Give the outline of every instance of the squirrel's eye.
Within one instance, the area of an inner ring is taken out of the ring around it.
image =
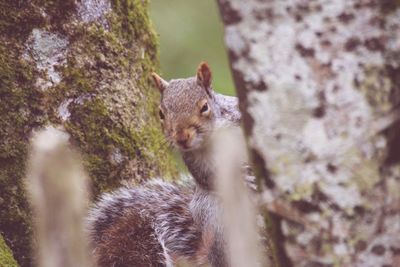
[[[160,108],[159,112],[159,116],[161,120],[164,120],[165,118],[164,114]]]
[[[202,113],[204,113],[208,111],[209,109],[208,103],[205,103],[202,107],[200,111]]]

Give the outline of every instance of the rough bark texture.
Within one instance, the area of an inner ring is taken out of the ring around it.
[[[136,0],[56,0],[52,1],[42,0],[24,1],[7,0],[0,3],[0,210],[0,231],[22,266],[30,266],[30,214],[23,187],[28,138],[32,130],[48,124],[62,124],[84,155],[84,164],[92,179],[94,195],[119,185],[122,180],[133,179],[136,183],[155,175],[171,176],[175,171],[171,156],[163,142],[163,136],[154,115],[156,93],[150,86],[149,73],[157,68],[157,41],[147,14],[148,1]]]
[[[400,126],[399,120],[400,88],[400,2],[395,0],[379,1],[370,0],[334,1],[263,1],[219,0],[220,11],[225,24],[225,39],[244,118],[244,126],[255,165],[265,184],[263,199],[270,210],[284,218],[278,222],[277,243],[280,266],[355,266],[364,267],[400,265]]]

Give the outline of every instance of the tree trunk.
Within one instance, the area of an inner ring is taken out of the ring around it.
[[[149,73],[157,69],[157,40],[148,18],[147,9],[148,1],[138,0],[65,0],[49,1],[43,0],[23,1],[8,0],[0,2],[0,208],[0,230],[21,266],[31,266],[30,251],[31,237],[30,214],[23,186],[23,180],[28,149],[27,144],[32,131],[48,124],[61,124],[71,136],[73,141],[84,155],[84,164],[91,177],[95,196],[103,190],[118,186],[124,180],[132,179],[139,182],[155,175],[170,177],[176,172],[171,156],[163,142],[163,137],[154,114],[157,94],[150,86]]]
[[[275,243],[280,266],[400,266],[400,110],[400,2],[395,0],[379,1],[369,0],[329,1],[265,1],[218,0],[225,27],[225,40],[244,119],[244,126],[255,167],[264,184],[263,201],[271,212],[280,218],[277,222]]]

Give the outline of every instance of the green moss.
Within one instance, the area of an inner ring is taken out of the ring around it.
[[[67,98],[76,99],[83,96],[87,96],[85,100],[79,103],[73,102],[68,107],[71,114],[70,118],[65,124],[66,128],[85,155],[85,165],[93,180],[95,196],[100,192],[114,188],[119,185],[121,180],[131,180],[139,182],[155,176],[170,178],[177,173],[173,158],[168,150],[155,113],[159,96],[151,86],[150,73],[155,70],[158,63],[155,59],[157,55],[157,44],[155,36],[149,24],[145,27],[143,23],[148,21],[147,13],[139,15],[141,30],[136,32],[137,25],[125,26],[131,28],[132,34],[143,37],[137,39],[132,44],[133,37],[125,33],[119,27],[128,23],[134,24],[135,12],[145,12],[140,0],[140,7],[133,12],[128,12],[132,19],[122,19],[114,13],[109,15],[111,23],[111,31],[105,31],[102,27],[95,25],[77,30],[73,38],[80,42],[71,43],[68,64],[61,70],[65,79],[57,86],[50,90],[54,102],[52,106],[57,107]],[[121,163],[116,163],[111,160],[112,154],[117,152],[122,156]],[[53,110],[52,120],[57,120],[57,110]],[[132,4],[125,3],[129,9]],[[121,109],[114,109],[117,105]]]
[[[30,214],[24,192],[22,177],[24,177],[25,165],[27,150],[28,135],[31,129],[42,124],[47,120],[42,107],[42,93],[34,88],[33,83],[34,71],[30,66],[19,59],[19,55],[12,49],[13,45],[5,43],[0,43],[0,114],[0,157],[0,230],[10,242],[10,245],[19,261],[24,262],[30,253]]]
[[[149,0],[112,0],[112,6],[116,16],[112,16],[111,19],[112,30],[127,41],[126,45],[131,45],[139,40],[146,49],[151,55],[150,59],[153,63],[158,61],[157,57],[158,49],[157,51],[158,43],[154,29],[152,27],[147,9],[149,4]]]
[[[24,1],[6,0],[0,2],[0,33],[3,35],[14,39],[25,40],[33,28],[46,27],[54,29],[61,32],[64,30],[63,25],[72,15],[76,9],[76,0],[40,0]]]
[[[48,19],[52,28],[57,28],[58,32],[63,30],[63,25],[73,16],[76,11],[76,0],[33,0],[37,6],[41,6],[48,17]]]
[[[0,266],[9,267],[18,267],[18,265],[14,259],[11,251],[6,244],[2,236],[0,234]]]
[[[34,6],[29,2],[22,4],[21,1],[6,0],[0,2],[0,36],[6,36],[13,39],[25,39],[30,33],[33,27],[38,26],[44,25],[44,21],[42,17],[39,13],[34,11]]]

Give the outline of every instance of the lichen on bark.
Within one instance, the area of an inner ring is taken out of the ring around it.
[[[157,94],[151,87],[150,72],[158,69],[157,39],[147,13],[148,1],[135,0],[95,1],[45,1],[39,0],[24,2],[11,0],[0,3],[0,110],[1,114],[0,123],[0,231],[22,266],[30,266],[30,240],[31,236],[29,207],[25,197],[23,182],[28,141],[31,131],[48,124],[62,124],[69,133],[74,143],[83,154],[84,164],[92,178],[94,197],[102,191],[111,189],[126,181],[138,183],[153,176],[173,177],[176,172],[172,157],[163,141],[163,136],[155,115]]]
[[[270,210],[285,218],[278,226],[282,232],[281,247],[294,266],[383,266],[387,264],[399,265],[399,255],[395,252],[400,246],[400,225],[394,222],[400,218],[398,207],[400,199],[399,191],[390,188],[400,188],[399,176],[400,158],[399,117],[400,91],[399,76],[400,26],[399,22],[400,6],[398,1],[326,1],[322,4],[317,1],[260,1],[220,0],[219,4],[225,25],[225,41],[228,49],[243,116],[245,129],[258,172],[262,174],[265,182],[265,201]]]

